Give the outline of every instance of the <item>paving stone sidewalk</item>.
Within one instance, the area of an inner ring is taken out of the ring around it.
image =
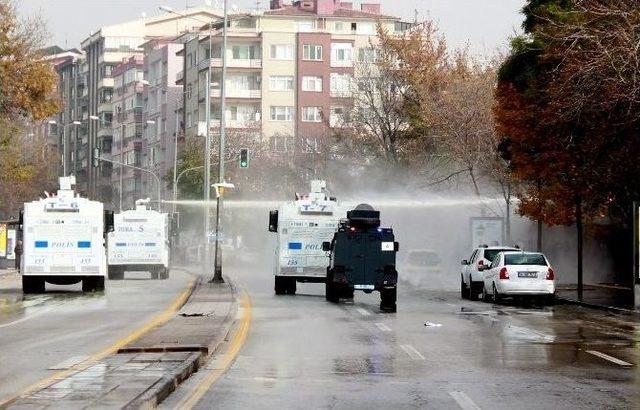
[[[183,381],[193,374],[206,359],[226,337],[235,317],[237,308],[234,287],[228,284],[211,284],[200,281],[188,301],[178,313],[165,324],[147,333],[139,339],[120,349],[118,353],[102,359],[71,375],[60,379],[40,390],[21,397],[10,405],[7,409],[88,409],[153,408],[163,400]]]

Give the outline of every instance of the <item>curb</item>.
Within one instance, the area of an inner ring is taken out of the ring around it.
[[[146,391],[124,407],[126,409],[154,409],[172,393],[182,383],[198,371],[201,366],[213,355],[228,338],[234,323],[239,304],[237,288],[234,282],[225,276],[225,281],[230,287],[233,298],[232,306],[223,322],[226,331],[221,332],[221,335],[209,344],[208,347],[192,346],[182,346],[182,351],[194,351],[173,374],[164,376]],[[188,300],[184,305],[188,304],[191,298],[197,289],[202,283],[203,278],[199,278]],[[175,351],[179,346],[167,348],[172,350],[166,351]],[[152,352],[148,348],[145,352]],[[136,352],[139,350],[132,349]]]
[[[640,317],[640,311],[637,310],[621,308],[612,306],[602,305],[581,301],[560,297],[556,296],[556,300],[564,303],[576,305],[588,308],[620,314],[632,315],[633,316]]]

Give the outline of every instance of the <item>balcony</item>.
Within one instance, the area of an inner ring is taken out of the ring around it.
[[[262,59],[227,59],[227,68],[254,68],[258,69],[262,68]],[[214,58],[212,59],[206,59],[201,61],[198,65],[198,69],[201,71],[207,69],[210,62],[211,67],[218,68],[222,67],[222,58]]]
[[[102,88],[104,87],[109,88],[113,88],[114,86],[114,79],[112,78],[104,78],[98,82],[98,88]]]
[[[238,98],[257,99],[261,99],[261,90],[259,89],[250,90],[238,89],[227,89],[227,98]],[[219,95],[221,90],[217,90]]]

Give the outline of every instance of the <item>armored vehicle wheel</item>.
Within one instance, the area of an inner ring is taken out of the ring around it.
[[[381,289],[380,292],[381,298],[380,309],[385,312],[389,312],[392,313],[396,312],[397,308],[396,302],[397,300],[397,288],[394,287],[393,289]]]
[[[286,294],[286,289],[287,291],[286,284],[287,286],[286,280],[287,279],[279,276],[275,276],[275,284],[274,288],[276,296],[277,295],[282,295]]]
[[[286,293],[291,295],[295,295],[297,290],[297,282],[295,278],[289,278],[286,285]]]
[[[338,303],[339,301],[339,296],[337,288],[336,290],[336,286],[333,282],[333,275],[330,273],[327,277],[325,289],[326,295],[325,293],[326,300],[332,303]]]
[[[94,287],[95,291],[104,291],[105,287],[105,278],[103,277],[97,277],[95,278]]]
[[[353,299],[354,297],[354,290],[350,288],[346,287],[343,291],[343,297],[346,299]]]
[[[30,294],[45,293],[45,280],[37,277],[23,276],[22,275],[23,294]]]

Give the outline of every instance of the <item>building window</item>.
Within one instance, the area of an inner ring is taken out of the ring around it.
[[[300,21],[302,22],[298,22],[298,31],[301,32],[310,32],[315,30],[316,26],[315,21]]]
[[[270,91],[293,91],[293,76],[270,76],[269,83]]]
[[[271,59],[280,60],[294,60],[294,46],[290,44],[283,44],[281,45],[271,45],[271,53],[270,55]]]
[[[322,77],[314,76],[303,76],[302,83],[302,91],[317,92],[322,92],[323,88],[323,81]]]
[[[352,64],[352,49],[353,47],[351,43],[333,43],[331,47],[332,47],[331,58],[331,62],[332,66],[340,66],[338,67],[351,66]]]
[[[191,83],[190,82],[187,86],[186,95],[187,99],[191,99],[192,97],[193,87]]]
[[[375,62],[377,60],[378,56],[378,50],[374,48],[368,47],[366,48],[360,48],[359,50],[359,54],[358,58],[360,62],[371,63]]]
[[[193,57],[192,53],[189,53],[187,56],[187,61],[188,63],[187,68],[192,68],[193,66]]]
[[[330,80],[330,93],[332,97],[351,97],[352,77],[350,74],[345,74],[331,73]]]
[[[281,135],[275,135],[272,140],[274,152],[288,152],[290,149],[290,137]]]
[[[303,59],[306,60],[317,61],[321,61],[322,59],[322,49],[323,47],[319,45],[304,45],[303,48]]]
[[[345,26],[344,22],[335,22],[334,27],[336,32],[344,32],[345,30]]]
[[[272,106],[270,109],[270,117],[271,121],[292,121],[292,115],[293,107],[285,106]]]
[[[321,122],[322,120],[322,108],[320,107],[303,107],[302,120],[304,122]]]
[[[232,47],[232,53],[233,59],[247,60],[250,59],[256,59],[256,47],[248,45],[236,45]]]

